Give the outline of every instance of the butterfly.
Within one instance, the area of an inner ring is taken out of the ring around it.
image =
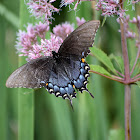
[[[89,73],[90,66],[86,63],[84,58],[88,55],[90,51],[88,48],[93,46],[95,36],[100,24],[100,21],[96,20],[92,20],[85,23],[80,26],[75,30],[64,40],[57,53],[54,51],[52,51],[52,57],[50,56],[45,56],[35,59],[32,60],[20,67],[11,74],[6,82],[6,87],[11,88],[21,87],[24,88],[40,88],[45,87],[48,91],[51,94],[55,94],[56,97],[60,97],[60,96],[64,99],[69,99],[72,106],[72,98],[76,98],[76,89],[83,93],[83,89],[90,93],[91,96],[94,97],[88,90],[86,86],[88,81]]]

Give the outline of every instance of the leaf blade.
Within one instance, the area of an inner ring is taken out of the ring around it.
[[[117,75],[116,69],[114,67],[110,59],[107,55],[107,54],[102,51],[102,50],[95,47],[92,47],[91,49],[91,53],[100,61],[110,70],[115,74]]]
[[[98,65],[90,65],[90,69],[102,74],[107,76],[112,77],[111,74],[102,67]]]

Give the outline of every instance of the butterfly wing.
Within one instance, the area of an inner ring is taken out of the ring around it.
[[[83,52],[85,57],[86,57],[90,51],[89,52],[89,47],[93,47],[92,46],[94,42],[94,38],[96,34],[98,27],[99,29],[100,21],[96,20],[92,20],[92,21],[87,22],[83,24],[80,26],[75,30],[65,39],[58,52],[60,54],[58,55],[64,56],[75,55],[82,56],[82,54]]]
[[[24,65],[20,67],[12,73],[6,82],[6,86],[10,88],[20,87],[29,88],[40,88],[42,83],[44,83],[49,80],[49,78],[52,66],[53,66],[54,61],[52,57],[43,57],[36,59],[32,60]]]
[[[78,57],[74,57],[70,56],[69,58],[65,58],[63,57],[59,59],[59,63],[54,63],[54,64],[51,71],[49,81],[51,83],[54,85],[57,85],[59,87],[65,87],[69,84],[67,83],[71,83],[72,80],[77,79],[80,73],[80,62]]]

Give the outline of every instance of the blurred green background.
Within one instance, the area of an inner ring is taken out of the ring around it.
[[[68,101],[61,98],[57,98],[53,95],[51,95],[44,89],[35,90],[35,91],[28,89],[9,89],[5,87],[6,80],[13,71],[25,62],[24,58],[19,59],[15,49],[16,33],[19,28],[23,28],[27,22],[37,22],[32,18],[30,17],[23,0],[16,0],[12,1],[8,0],[1,0],[0,5],[0,140],[51,140],[91,140],[124,140],[124,88],[122,84],[106,79],[98,75],[91,73],[90,75],[88,87],[90,91],[95,97],[93,100],[88,93],[79,93],[76,99],[73,99],[74,112],[72,110]],[[109,55],[113,53],[116,55],[121,56],[121,45],[119,29],[119,25],[116,21],[116,17],[109,17],[102,28],[101,26],[96,37],[95,45],[100,48]],[[79,11],[69,11],[69,7],[63,7],[59,14],[54,14],[55,20],[52,25],[53,26],[62,22],[68,21],[72,23],[76,23],[75,17],[77,16],[86,18],[86,20],[97,19],[103,20],[99,12],[93,10],[94,5],[89,2],[82,2],[82,4],[78,6]],[[140,90],[135,84],[132,88],[132,136],[132,140],[140,140]],[[86,61],[91,64],[101,64],[93,57],[89,56]],[[132,48],[133,42],[128,42],[131,55],[130,59],[135,58],[135,53]],[[138,7],[135,11],[130,11],[130,13],[133,17],[137,12]],[[58,7],[60,0],[56,1],[54,6]]]

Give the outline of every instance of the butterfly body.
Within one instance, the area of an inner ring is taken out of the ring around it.
[[[52,52],[52,57],[50,56],[44,56],[30,61],[13,72],[8,79],[6,83],[6,86],[12,88],[18,87],[29,88],[39,88],[44,87],[47,89],[49,93],[53,94],[57,97],[61,97],[65,99],[68,98],[71,102],[71,96],[72,98],[76,97],[76,94],[75,89],[77,89],[81,92],[84,90],[88,91],[93,98],[93,96],[86,87],[87,79],[89,76],[89,66],[85,61],[84,59],[88,54],[90,52],[89,47],[92,47],[94,40],[95,35],[100,23],[99,21],[89,21],[80,26],[75,30],[64,40],[57,53],[53,51]]]

